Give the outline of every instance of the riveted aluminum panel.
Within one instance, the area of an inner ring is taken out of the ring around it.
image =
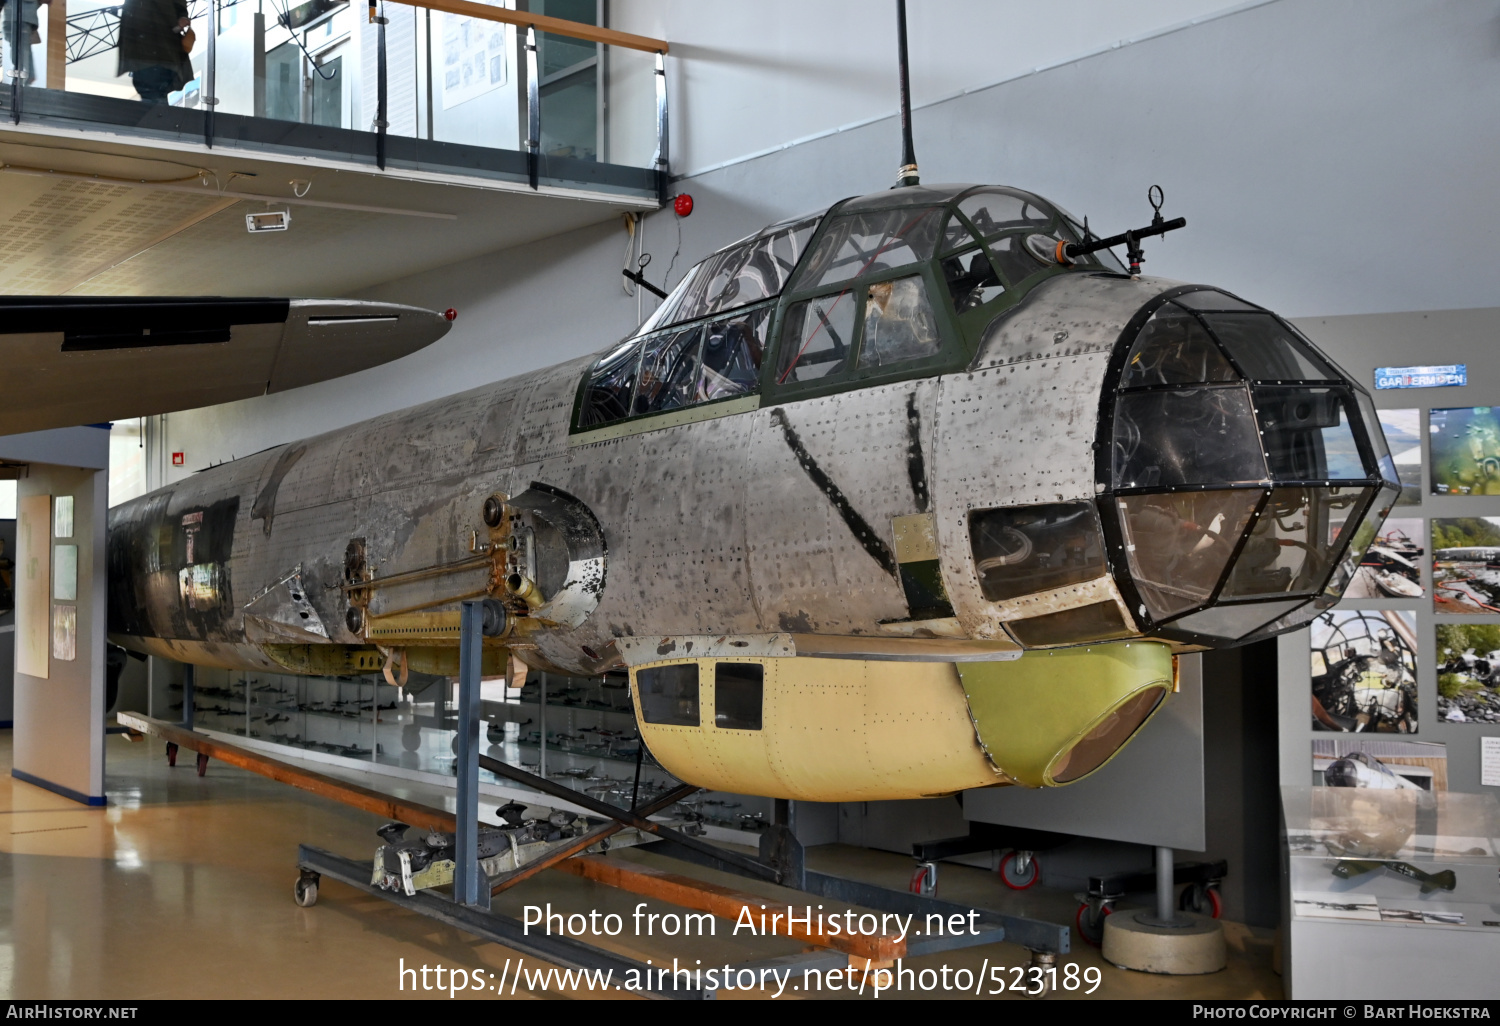
[[[1017,306],[999,315],[984,333],[972,370],[1002,367],[1034,360],[1054,359],[1109,352],[1132,315],[1157,294],[1183,283],[1157,278],[1131,279],[1123,276],[1102,273],[1058,276],[1041,283]]]
[[[895,571],[893,517],[924,511],[929,486],[925,469],[920,472],[921,488],[913,487],[911,449],[926,454],[933,448],[932,408],[936,400],[935,382],[924,381],[864,389],[757,412],[749,459],[754,475],[746,496],[752,588],[766,629],[808,634],[874,634],[880,621],[906,619],[908,611]]]
[[[942,378],[937,411],[937,428],[944,442],[935,459],[933,494],[939,543],[944,555],[945,582],[960,622],[977,637],[999,636],[992,607],[981,594],[969,544],[968,517],[970,510],[1094,498],[1094,445],[1098,428],[1099,394],[1109,354],[1102,352],[1059,359],[1035,360]]]

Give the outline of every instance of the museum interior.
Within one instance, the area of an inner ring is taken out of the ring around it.
[[[1472,240],[1498,237],[1500,6],[1490,0],[870,0],[4,0],[0,19],[0,761],[0,1000],[47,1003],[270,998],[882,998],[1469,1001],[1500,995],[1500,290]]]

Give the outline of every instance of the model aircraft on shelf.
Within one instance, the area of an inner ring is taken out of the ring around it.
[[[1151,225],[1104,239],[1041,195],[1003,186],[919,184],[907,116],[899,185],[768,226],[698,262],[634,332],[597,353],[217,466],[111,510],[108,545],[110,635],[130,650],[208,666],[303,674],[457,674],[461,601],[484,601],[484,672],[522,684],[527,666],[578,677],[627,674],[640,733],[655,759],[680,780],[714,790],[823,801],[920,797],[991,785],[1067,785],[1101,768],[1173,693],[1176,654],[1262,639],[1303,625],[1339,598],[1400,488],[1369,395],[1281,317],[1221,289],[1141,276],[1141,241],[1183,226],[1163,219],[1157,189]]]

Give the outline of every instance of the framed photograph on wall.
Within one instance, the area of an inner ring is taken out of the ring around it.
[[[1407,610],[1332,610],[1319,615],[1310,626],[1311,710],[1314,730],[1345,732],[1414,734],[1418,729],[1416,612]]]
[[[1379,534],[1366,549],[1345,593],[1345,598],[1423,598],[1424,590],[1421,581],[1421,566],[1425,548],[1425,528],[1421,518],[1402,519],[1397,518],[1384,521]]]
[[[1434,495],[1500,495],[1500,407],[1467,407],[1463,408],[1433,408],[1428,416],[1431,456],[1430,493]]]
[[[1318,738],[1311,740],[1314,786],[1343,787],[1439,792],[1448,790],[1447,767],[1447,745],[1440,743],[1360,736]]]
[[[1466,517],[1462,518],[1439,518],[1432,521],[1433,604],[1435,613],[1454,615],[1500,613],[1500,517]]]
[[[1377,410],[1377,416],[1393,458],[1402,488],[1395,506],[1415,506],[1421,504],[1423,485],[1423,468],[1421,426],[1421,410],[1416,408]]]
[[[1500,723],[1500,624],[1438,623],[1436,627],[1437,713],[1440,721],[1452,723]]]

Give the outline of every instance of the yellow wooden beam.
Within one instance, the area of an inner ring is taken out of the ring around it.
[[[48,7],[46,58],[46,89],[62,91],[66,89],[66,59],[67,9],[66,0],[50,0]]]
[[[490,21],[500,22],[523,27],[534,27],[538,31],[649,52],[667,53],[669,47],[666,41],[586,24],[565,19],[486,5],[465,0],[393,0],[413,6]]]

